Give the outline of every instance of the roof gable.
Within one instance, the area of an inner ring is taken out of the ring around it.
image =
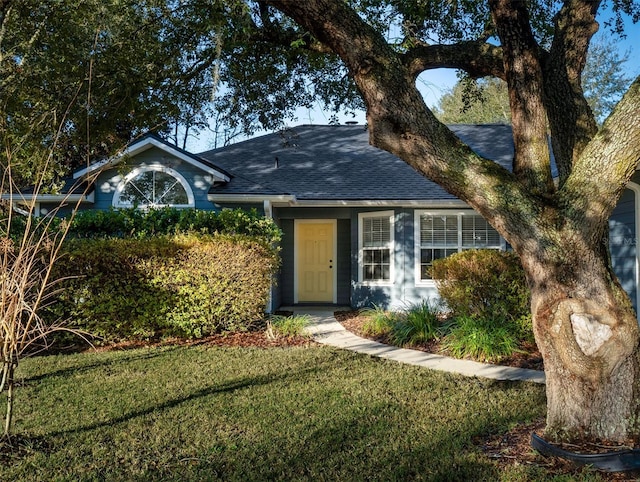
[[[154,134],[148,134],[129,144],[123,151],[112,157],[92,164],[87,167],[74,172],[73,179],[82,179],[97,171],[115,166],[124,160],[133,157],[154,147],[159,149],[174,157],[186,162],[211,175],[219,181],[224,182],[229,182],[232,176],[223,169],[220,168],[209,161],[170,144]]]

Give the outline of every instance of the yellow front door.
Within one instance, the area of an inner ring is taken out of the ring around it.
[[[299,222],[296,230],[297,262],[297,280],[298,302],[325,302],[332,303],[334,299],[334,271],[335,267],[334,258],[334,234],[335,224],[330,222]]]

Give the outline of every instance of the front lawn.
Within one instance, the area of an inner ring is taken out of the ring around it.
[[[502,434],[517,424],[542,417],[545,409],[544,388],[534,384],[499,382],[454,376],[319,346],[265,349],[195,346],[176,346],[95,353],[38,357],[24,361],[18,370],[22,380],[17,396],[15,432],[20,435],[20,453],[2,453],[0,480],[24,481],[47,480],[170,480],[536,480],[549,475],[538,466],[520,465],[498,466],[476,443],[492,434]]]

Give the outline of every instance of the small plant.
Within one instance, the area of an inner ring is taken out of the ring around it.
[[[413,305],[401,316],[395,324],[392,329],[391,337],[395,343],[401,346],[410,345],[416,345],[430,341],[438,337],[441,326],[441,315],[437,305],[424,299],[421,303]]]
[[[309,315],[294,315],[290,316],[274,315],[267,320],[267,332],[272,337],[277,337],[277,335],[288,337],[304,336],[306,335],[305,331],[310,323],[310,319]]]
[[[443,339],[442,347],[455,357],[460,358],[469,357],[479,361],[498,361],[505,357],[511,356],[518,351],[518,340],[516,334],[504,324],[496,323],[467,316],[462,316],[453,320],[449,327],[447,335]]]
[[[385,310],[381,306],[374,305],[374,308],[366,308],[362,310],[362,314],[368,319],[363,324],[362,329],[365,335],[377,337],[386,336],[390,334],[393,328],[399,320],[399,316],[397,313]]]

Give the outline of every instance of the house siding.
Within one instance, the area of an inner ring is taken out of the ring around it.
[[[358,213],[364,213],[385,212],[391,210],[387,208],[371,209],[352,209],[351,244],[352,254],[352,287],[351,294],[353,307],[369,307],[375,305],[385,308],[402,309],[426,299],[438,299],[438,293],[436,287],[424,286],[417,286],[415,276],[414,217],[414,209],[406,208],[393,208],[394,216],[393,278],[391,283],[385,284],[370,284],[359,282],[359,273],[360,267],[358,261],[359,244],[358,235]]]
[[[637,281],[638,277],[637,252],[636,199],[636,193],[630,189],[626,189],[620,199],[609,220],[609,245],[611,256],[612,267],[622,286],[630,296],[634,309],[638,311]]]
[[[336,291],[338,305],[351,305],[350,300],[351,269],[350,262],[351,257],[350,246],[350,209],[346,208],[274,208],[274,219],[281,228],[283,235],[281,243],[281,251],[282,265],[278,280],[280,288],[275,294],[279,299],[281,305],[289,305],[294,304],[295,289],[294,282],[295,253],[294,232],[295,219],[318,219],[337,220],[337,257],[333,267],[337,270]],[[274,306],[278,306],[274,301]]]
[[[338,219],[337,224],[337,258],[335,268],[338,270],[337,275],[337,304],[351,306],[351,281],[352,277],[351,264],[351,223],[350,219]]]
[[[282,262],[279,280],[280,290],[280,304],[285,305],[292,305],[294,302],[294,219],[281,219],[279,223],[282,230],[281,251]]]

